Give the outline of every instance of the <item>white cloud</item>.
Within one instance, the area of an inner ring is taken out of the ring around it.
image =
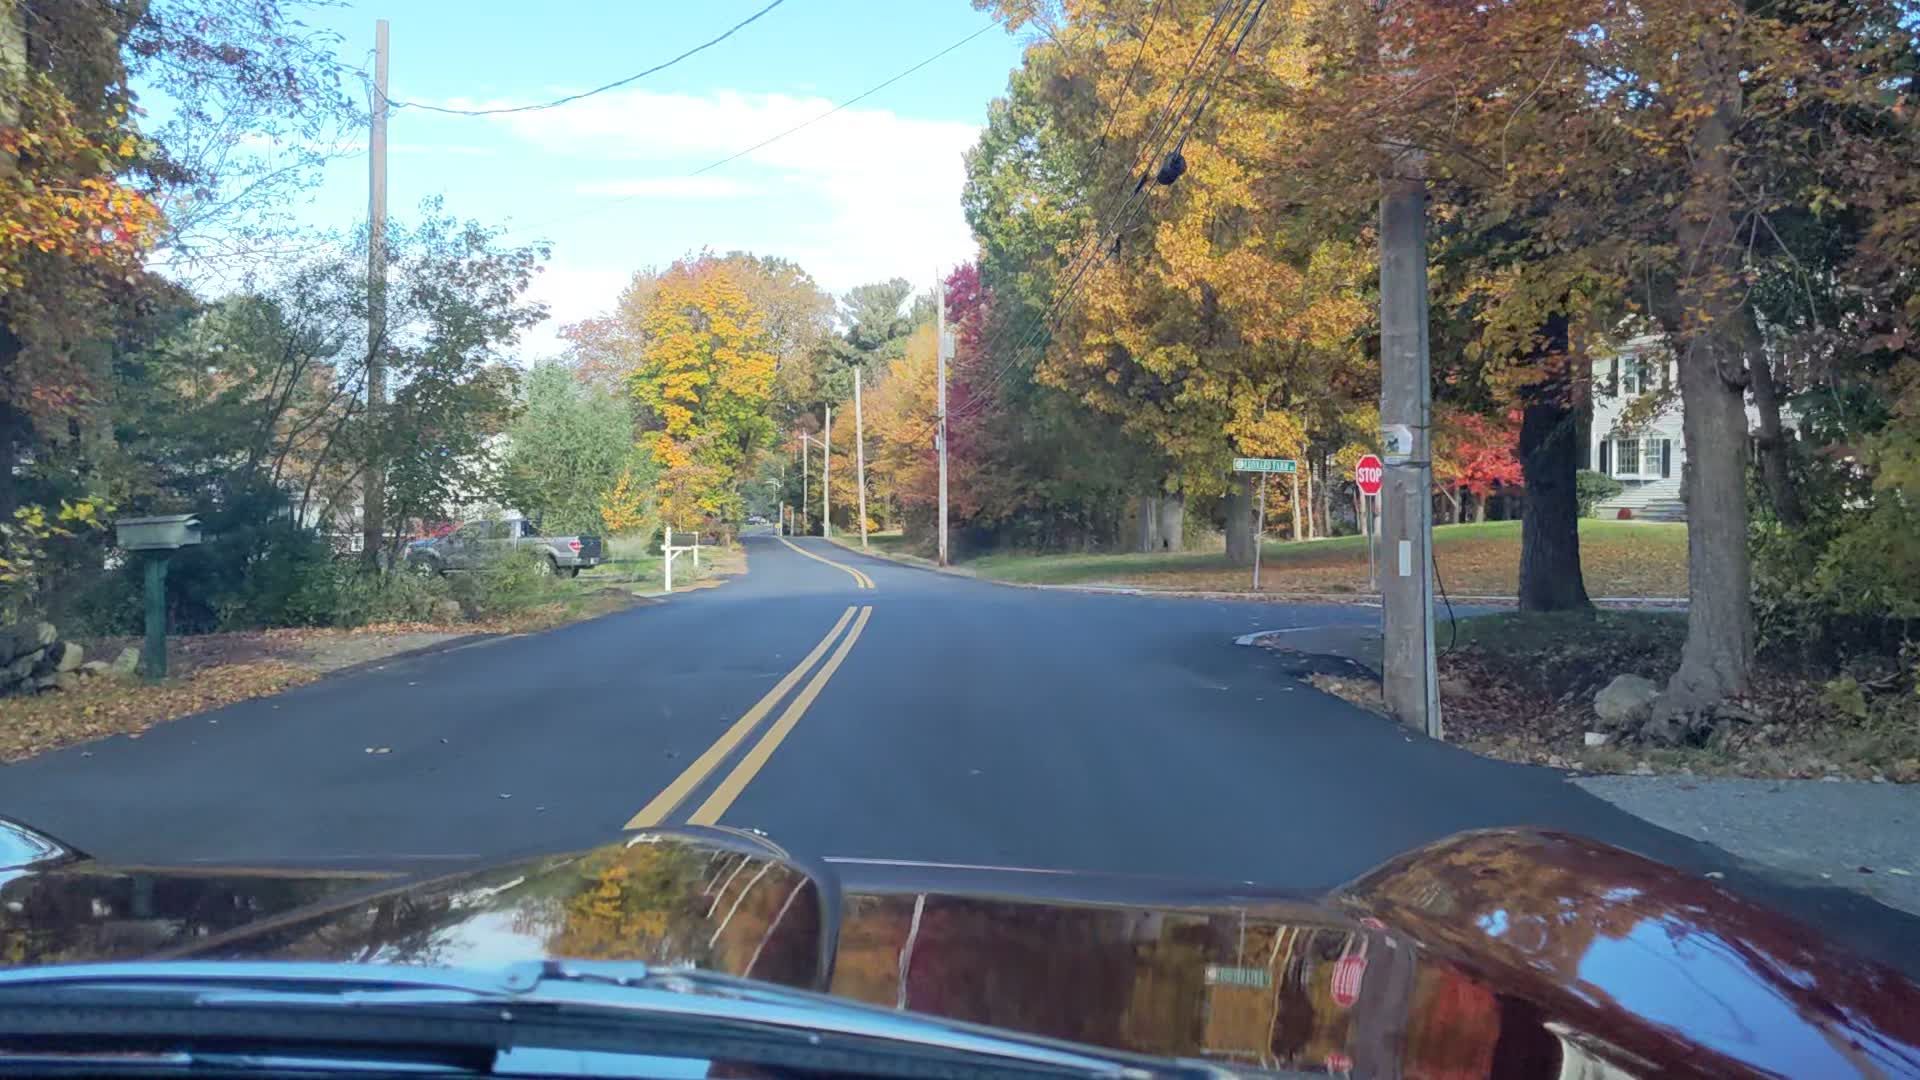
[[[633,276],[629,271],[577,268],[556,261],[544,268],[531,285],[527,296],[548,305],[549,319],[523,335],[516,352],[528,362],[559,356],[568,345],[558,334],[562,328],[608,311]]]
[[[733,178],[713,176],[672,176],[584,183],[575,186],[576,193],[591,196],[615,196],[624,198],[647,197],[670,199],[716,199],[737,198],[757,193],[758,187]]]
[[[496,116],[493,122],[551,157],[650,162],[661,175],[617,182],[637,191],[647,184],[712,200],[776,197],[755,181],[780,182],[781,225],[773,235],[740,237],[737,223],[716,218],[714,226],[753,250],[798,259],[828,288],[841,289],[871,279],[901,275],[917,281],[931,276],[934,268],[970,258],[974,243],[960,211],[964,153],[977,139],[977,125],[906,117],[884,109],[846,109],[720,168],[747,178],[686,173],[825,113],[833,104],[824,98],[722,91],[700,96],[633,90],[602,95],[557,110]],[[742,185],[734,195],[723,195],[724,186],[678,187],[685,183],[732,180]]]
[[[975,245],[959,206],[965,176],[963,154],[977,139],[977,125],[908,117],[883,109],[849,108],[709,173],[691,177],[691,171],[824,113],[833,103],[818,97],[721,91],[701,96],[633,91],[604,94],[557,110],[492,116],[490,123],[534,155],[566,173],[593,175],[595,164],[613,161],[629,176],[572,182],[571,203],[555,207],[567,220],[620,219],[618,201],[643,198],[675,200],[676,236],[698,235],[692,246],[719,251],[742,249],[795,260],[831,292],[898,275],[927,288],[936,270],[972,258]],[[610,309],[635,268],[669,263],[685,251],[652,249],[646,231],[626,238],[617,225],[599,230],[587,244],[557,242],[553,260],[532,291],[551,306],[552,318],[526,335],[519,353],[530,360],[562,352],[558,328]]]

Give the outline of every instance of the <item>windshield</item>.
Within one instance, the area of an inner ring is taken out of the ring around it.
[[[1920,503],[1914,3],[955,0],[575,5],[539,16],[508,0],[415,0],[400,13],[320,0],[19,0],[0,16],[0,820],[0,964],[144,960],[236,933],[225,959],[479,968],[555,957],[673,964],[1131,1051],[1335,1073],[1446,1050],[1422,1028],[1526,1023],[1557,1060],[1664,1061],[1589,1007],[1601,999],[1650,1028],[1698,1004],[1693,1043],[1764,1072],[1828,1071],[1752,1016],[1861,1016],[1836,1003],[1920,975]],[[1376,911],[1347,888],[1386,864],[1487,829],[1601,844],[1584,873],[1541,867],[1546,841],[1486,849]],[[1042,905],[1123,903],[1132,922],[1005,933],[954,901],[1013,896]],[[678,870],[620,845],[677,828],[715,829],[758,855],[714,862],[688,900]],[[1322,935],[1168,921],[1248,894],[1327,907]],[[581,860],[529,876],[442,932],[449,883],[535,858]],[[1659,993],[1620,980],[1653,943],[1681,938],[1733,951],[1691,957]],[[1394,919],[1419,920],[1459,967],[1385,962]],[[1604,865],[1627,852],[1667,868],[1683,901]],[[1465,903],[1482,867],[1513,889],[1504,904]],[[775,949],[790,920],[829,945]],[[1184,933],[1186,962],[1143,957]]]

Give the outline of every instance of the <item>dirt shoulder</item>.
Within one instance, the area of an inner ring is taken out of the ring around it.
[[[1920,783],[1920,732],[1901,715],[1837,694],[1831,682],[1762,665],[1749,696],[1729,706],[1698,744],[1653,745],[1612,730],[1595,714],[1594,696],[1618,675],[1637,675],[1663,684],[1676,667],[1685,632],[1685,616],[1655,612],[1602,611],[1589,615],[1547,615],[1513,612],[1460,619],[1456,635],[1443,622],[1439,628],[1441,698],[1448,741],[1489,756],[1590,774],[1682,775]],[[1356,660],[1356,671],[1299,671],[1319,687],[1371,710],[1380,711],[1377,633],[1333,640],[1308,633],[1265,637],[1257,643],[1286,655],[1333,655]]]
[[[610,564],[568,581],[549,601],[488,619],[451,622],[372,625],[353,629],[266,629],[169,638],[169,677],[154,685],[132,678],[94,678],[72,689],[0,700],[0,764],[21,760],[49,750],[122,733],[133,737],[158,723],[281,692],[336,673],[400,656],[447,648],[506,635],[534,633],[658,601],[661,580],[657,558],[630,565]],[[700,576],[676,585],[676,592],[716,587],[746,570],[744,549],[704,551]],[[99,638],[82,642],[88,657],[111,658],[140,642],[132,638]]]

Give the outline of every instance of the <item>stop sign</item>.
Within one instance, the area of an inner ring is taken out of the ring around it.
[[[1363,494],[1371,496],[1380,493],[1383,481],[1383,466],[1380,458],[1372,454],[1368,454],[1361,457],[1356,464],[1354,474],[1357,485]]]

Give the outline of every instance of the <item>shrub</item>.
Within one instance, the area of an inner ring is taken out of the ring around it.
[[[439,578],[410,572],[381,573],[368,570],[356,560],[336,560],[331,566],[331,574],[325,582],[315,581],[309,607],[301,609],[308,624],[354,627],[380,623],[438,621],[438,606],[450,597],[449,583]]]
[[[1624,486],[1614,478],[1592,470],[1579,470],[1576,475],[1576,496],[1580,517],[1592,516],[1598,504],[1621,493]]]
[[[468,615],[475,618],[490,618],[555,601],[562,595],[563,587],[553,573],[547,556],[529,550],[513,550],[483,561],[472,571],[449,575],[448,581],[451,595]]]

